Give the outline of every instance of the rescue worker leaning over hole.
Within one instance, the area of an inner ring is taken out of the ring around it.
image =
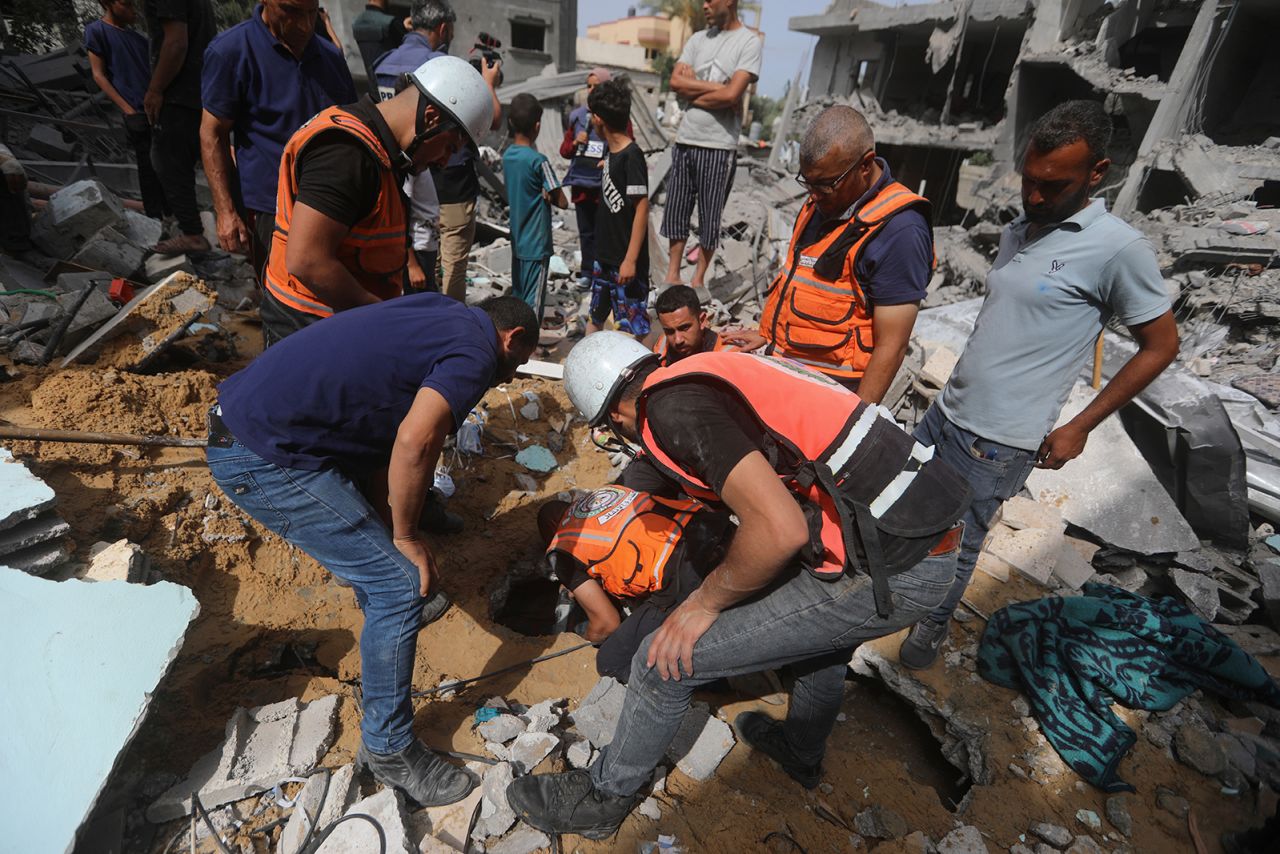
[[[508,789],[508,802],[525,822],[548,833],[576,833],[596,840],[611,835],[637,802],[678,730],[694,690],[716,679],[790,665],[796,677],[786,722],[748,711],[734,722],[744,741],[776,762],[807,789],[818,785],[825,745],[840,708],[848,660],[857,644],[910,626],[940,602],[951,582],[969,490],[960,477],[907,434],[885,414],[829,378],[789,360],[735,352],[698,352],[665,369],[656,367],[657,356],[623,333],[603,332],[587,336],[572,349],[565,364],[565,390],[591,425],[607,425],[645,450],[622,479],[630,487],[668,496],[679,492],[737,515],[740,524],[723,560],[637,649],[615,738],[588,771],[520,777]],[[647,470],[647,486],[633,469]]]
[[[810,194],[798,214],[788,251],[769,291],[758,331],[725,331],[725,341],[747,351],[767,345],[766,353],[788,357],[828,375],[870,403],[880,403],[901,365],[921,301],[925,298],[934,264],[929,202],[893,179],[888,163],[876,155],[872,131],[863,115],[848,106],[833,106],[820,113],[802,140],[798,181]]]

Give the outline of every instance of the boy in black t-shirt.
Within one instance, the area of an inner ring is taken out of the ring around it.
[[[647,242],[649,207],[646,163],[640,148],[625,134],[630,115],[631,95],[627,83],[609,79],[596,86],[588,97],[592,126],[607,144],[608,156],[602,167],[602,184],[596,224],[596,259],[593,272],[589,332],[599,331],[611,312],[618,329],[643,340],[651,329],[647,308],[649,285],[649,262]]]

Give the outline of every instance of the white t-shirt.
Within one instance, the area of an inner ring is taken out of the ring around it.
[[[439,221],[440,205],[434,183],[429,170],[424,170],[419,175],[406,177],[403,189],[410,202],[409,223],[413,249],[421,251],[434,251],[438,249]]]
[[[697,79],[717,83],[727,83],[737,71],[746,71],[758,79],[761,67],[761,40],[754,31],[744,25],[732,30],[709,29],[695,33],[686,44],[677,62],[691,66]],[[726,149],[736,148],[741,129],[742,112],[739,104],[725,109],[713,111],[693,106],[688,107],[682,118],[676,138],[677,143],[707,148]]]

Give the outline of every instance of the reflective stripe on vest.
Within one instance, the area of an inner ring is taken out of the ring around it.
[[[589,493],[571,506],[548,547],[548,552],[561,551],[583,563],[589,575],[598,581],[607,592],[616,597],[640,597],[661,589],[667,580],[665,570],[683,535],[685,527],[703,505],[696,501],[664,499],[618,486],[608,486]]]
[[[872,309],[856,276],[856,265],[863,250],[891,217],[913,206],[928,209],[929,202],[897,182],[890,182],[850,220],[804,248],[797,245],[817,208],[809,198],[797,218],[787,256],[788,261],[772,283],[761,318],[761,331],[772,347],[771,351],[842,379],[858,379],[863,375],[874,347]],[[853,240],[844,250],[838,278],[825,278],[813,268],[828,250],[840,251],[840,240]]]
[[[353,226],[337,248],[337,258],[365,289],[383,301],[402,294],[403,274],[407,261],[407,224],[400,187],[388,156],[373,130],[352,114],[338,107],[331,107],[322,111],[301,127],[286,144],[281,161],[276,218],[264,284],[274,298],[298,312],[324,317],[335,311],[287,270],[287,249],[289,232],[298,189],[297,161],[303,150],[317,135],[326,131],[340,130],[359,138],[381,165],[379,195],[372,211]]]
[[[651,373],[637,402],[638,432],[642,447],[659,469],[680,483],[690,496],[709,502],[721,502],[711,487],[668,456],[655,440],[646,416],[648,398],[655,389],[676,381],[694,379],[734,391],[769,434],[799,462],[816,466],[824,478],[804,478],[793,472],[778,472],[788,490],[820,507],[823,516],[820,536],[821,556],[810,569],[822,575],[843,573],[850,559],[844,536],[844,521],[829,489],[858,458],[857,453],[879,419],[900,431],[885,408],[864,403],[856,395],[825,376],[786,359],[733,352],[695,354]],[[881,461],[892,471],[870,502],[877,519],[893,506],[913,480],[923,461],[932,457],[932,450],[912,441],[910,451],[902,460]]]

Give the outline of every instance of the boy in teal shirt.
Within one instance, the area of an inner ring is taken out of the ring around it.
[[[531,94],[519,94],[513,99],[508,109],[508,126],[515,140],[502,157],[509,206],[512,241],[513,294],[531,306],[541,322],[547,275],[552,248],[550,204],[567,209],[567,199],[546,157],[533,148],[541,125],[542,106]]]

